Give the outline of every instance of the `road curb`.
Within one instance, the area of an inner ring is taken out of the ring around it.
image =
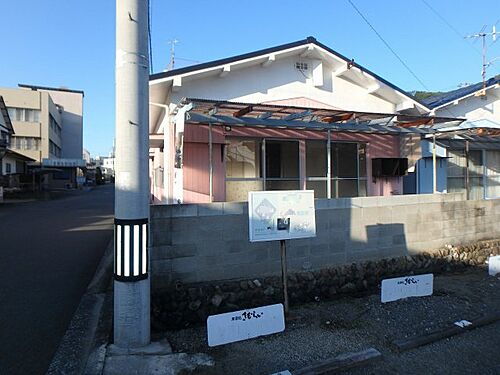
[[[98,371],[99,353],[96,349],[107,342],[112,323],[112,289],[113,239],[108,245],[92,279],[63,337],[48,369],[46,375],[73,374],[98,374],[98,372],[92,372],[92,367]],[[102,362],[104,365],[104,355],[102,355]]]

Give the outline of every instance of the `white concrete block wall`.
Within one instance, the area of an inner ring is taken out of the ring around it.
[[[434,250],[446,244],[456,244],[488,239],[500,238],[500,200],[465,201],[462,194],[410,195],[382,197],[350,198],[316,201],[317,238],[287,241],[289,271],[307,271],[338,265]],[[248,239],[248,209],[246,203],[211,203],[213,204],[157,205],[151,207],[151,251],[153,280],[157,288],[174,280],[185,282],[197,282],[266,276],[280,274],[279,242],[250,243]]]

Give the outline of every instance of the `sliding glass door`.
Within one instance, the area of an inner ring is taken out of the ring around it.
[[[305,166],[301,176],[299,140],[253,139],[230,138],[226,146],[225,156],[226,170],[226,201],[246,201],[249,191],[270,190],[301,190],[301,178],[305,178],[305,188],[311,190],[315,190],[315,198],[332,198],[366,196],[366,145],[362,143],[346,142],[332,142],[329,147],[327,140],[305,140]]]

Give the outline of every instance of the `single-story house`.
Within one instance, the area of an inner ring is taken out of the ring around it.
[[[412,165],[407,165],[410,146],[437,126],[458,126],[464,119],[454,116],[431,116],[431,108],[390,82],[310,37],[303,40],[232,57],[151,75],[149,84],[150,102],[149,113],[151,194],[155,203],[198,203],[214,201],[245,201],[249,190],[313,189],[316,197],[328,198],[403,194],[403,176]]]

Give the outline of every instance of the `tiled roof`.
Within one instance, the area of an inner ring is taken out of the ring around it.
[[[431,108],[435,108],[456,100],[471,94],[482,89],[482,82],[480,82],[475,84],[444,93],[432,96],[425,99],[421,100],[424,104]],[[500,74],[486,81],[486,87],[492,86],[500,82]]]

